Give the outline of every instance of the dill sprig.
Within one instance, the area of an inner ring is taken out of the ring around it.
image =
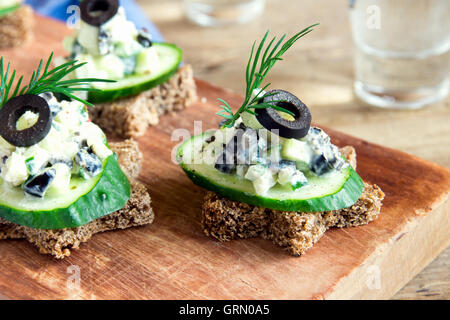
[[[93,106],[92,104],[73,94],[80,91],[99,91],[101,90],[87,86],[94,82],[116,82],[111,80],[92,78],[87,78],[63,80],[70,73],[86,64],[86,62],[80,63],[76,60],[67,62],[51,69],[50,68],[54,53],[52,51],[44,67],[42,58],[37,69],[33,72],[28,85],[21,87],[24,76],[20,76],[14,88],[14,81],[16,77],[16,70],[13,71],[9,62],[5,71],[3,57],[0,58],[0,109],[9,100],[19,95],[27,94],[38,95],[46,92],[59,93],[89,106]]]
[[[312,31],[315,26],[320,25],[317,23],[306,28],[296,34],[284,42],[286,35],[283,35],[276,43],[276,37],[272,38],[264,51],[264,46],[269,35],[269,31],[267,31],[255,51],[256,45],[256,40],[253,44],[246,69],[246,91],[245,98],[243,103],[236,113],[233,113],[231,106],[223,99],[217,99],[223,104],[219,106],[223,109],[216,114],[226,119],[224,126],[229,128],[234,126],[237,119],[239,119],[241,113],[246,112],[252,114],[256,114],[254,110],[257,109],[271,108],[288,114],[294,117],[294,114],[288,110],[275,104],[283,101],[274,100],[269,103],[258,102],[263,99],[272,95],[271,93],[261,94],[270,86],[271,82],[267,84],[260,89],[257,94],[253,96],[253,92],[260,87],[263,81],[276,62],[283,59],[280,57],[299,39]]]

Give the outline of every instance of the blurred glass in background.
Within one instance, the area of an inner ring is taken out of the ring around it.
[[[265,0],[184,0],[184,5],[186,16],[193,22],[203,26],[217,26],[234,23],[244,23],[251,20],[263,12],[265,4]]]
[[[370,105],[388,108],[415,109],[438,101],[446,97],[449,91],[450,5],[450,0],[350,0],[350,17],[355,49],[355,79],[354,88],[357,96]]]

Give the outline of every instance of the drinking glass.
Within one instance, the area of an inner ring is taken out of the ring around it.
[[[243,23],[249,21],[263,12],[265,4],[265,0],[184,0],[184,5],[186,16],[192,21],[203,26],[216,26],[233,23]]]
[[[354,89],[357,96],[370,105],[388,108],[415,109],[438,101],[446,97],[449,91],[450,5],[450,0],[352,0],[350,4],[350,19],[355,48],[355,59],[354,63],[355,73]]]

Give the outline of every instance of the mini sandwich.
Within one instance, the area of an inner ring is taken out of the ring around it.
[[[292,93],[278,89],[268,91],[268,85],[262,86],[262,82],[271,68],[297,40],[312,31],[313,25],[303,30],[283,43],[284,37],[278,42],[274,37],[264,49],[268,33],[258,46],[253,46],[246,72],[246,95],[242,105],[235,114],[227,101],[219,99],[223,104],[217,114],[223,118],[219,129],[208,131],[184,141],[178,149],[178,161],[189,178],[196,184],[208,190],[202,208],[202,224],[205,234],[221,241],[254,237],[269,239],[287,250],[290,254],[298,256],[303,254],[317,242],[329,228],[357,226],[367,224],[379,215],[384,195],[379,187],[363,181],[356,171],[356,150],[350,146],[339,148],[331,142],[330,137],[321,129],[311,125],[311,114],[306,105]]]
[[[7,48],[20,46],[28,42],[32,38],[34,21],[33,12],[30,6],[22,5],[22,0],[0,0],[0,48]]]
[[[57,258],[63,258],[70,255],[70,251],[91,238],[93,234],[109,230],[122,229],[151,223],[154,217],[150,203],[150,197],[145,187],[134,179],[139,175],[141,156],[136,142],[129,140],[119,143],[108,144],[104,132],[89,119],[86,105],[91,104],[72,94],[83,86],[99,79],[80,79],[67,82],[63,79],[69,72],[82,66],[71,61],[50,71],[51,56],[45,66],[41,63],[28,84],[21,88],[22,77],[13,88],[15,71],[3,67],[3,57],[0,61],[1,78],[0,107],[0,239],[25,239],[39,248],[41,253],[50,254]],[[62,95],[66,99],[58,100],[54,95]]]
[[[64,46],[70,55],[58,63],[73,60],[89,63],[85,66],[70,74],[70,78],[97,77],[116,80],[116,83],[93,83],[92,87],[102,89],[96,92],[89,92],[85,98],[92,103],[96,103],[96,108],[90,109],[91,118],[96,123],[107,133],[126,138],[140,136],[144,134],[149,125],[156,125],[163,114],[184,109],[197,98],[196,89],[191,66],[187,65],[179,68],[182,58],[182,50],[173,44],[153,42],[151,36],[148,31],[144,29],[138,30],[134,24],[127,20],[124,9],[119,6],[118,0],[85,0],[80,3],[81,17],[80,25],[75,35],[65,39]]]

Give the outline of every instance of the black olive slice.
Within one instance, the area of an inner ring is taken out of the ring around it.
[[[46,137],[51,127],[51,114],[49,106],[45,99],[39,96],[27,94],[15,97],[9,100],[0,111],[0,135],[9,143],[17,147],[28,147],[38,143]],[[31,111],[36,114],[38,114],[38,121],[32,126],[23,130],[17,130],[17,122],[23,114],[28,111]]]
[[[269,91],[268,94],[272,94],[261,100],[264,102],[269,103],[272,101],[283,101],[274,103],[274,104],[291,112],[295,115],[293,122],[282,117],[278,111],[272,108],[258,109],[256,110],[256,117],[260,124],[268,130],[278,130],[280,136],[286,138],[301,138],[307,135],[311,124],[311,115],[307,106],[299,99],[294,95],[286,91],[277,89]]]
[[[225,145],[222,154],[217,159],[215,165],[216,169],[224,173],[231,174],[236,169],[236,165],[244,165],[242,164],[250,165],[252,160],[253,156],[262,152],[258,143],[259,139],[258,133],[256,130],[249,128],[238,128],[232,139]]]
[[[32,178],[24,184],[24,192],[32,196],[43,198],[46,192],[50,185],[53,181],[56,175],[56,169],[49,169],[43,173]]]
[[[310,165],[311,171],[318,175],[321,175],[327,172],[331,169],[331,165],[324,156],[325,155],[320,155],[316,157],[315,157]]]
[[[84,174],[82,173],[87,173],[90,177],[94,177],[101,173],[102,169],[102,163],[100,159],[93,153],[88,150],[87,147],[82,147],[82,149],[76,154],[75,161],[79,168],[84,170],[85,171],[80,173]]]
[[[147,29],[144,28],[140,30],[138,35],[137,40],[144,48],[148,48],[152,46],[153,44],[151,40],[151,36],[148,32]]]
[[[119,6],[119,0],[85,0],[80,3],[81,19],[88,24],[94,26],[98,27],[111,19],[117,13]]]

